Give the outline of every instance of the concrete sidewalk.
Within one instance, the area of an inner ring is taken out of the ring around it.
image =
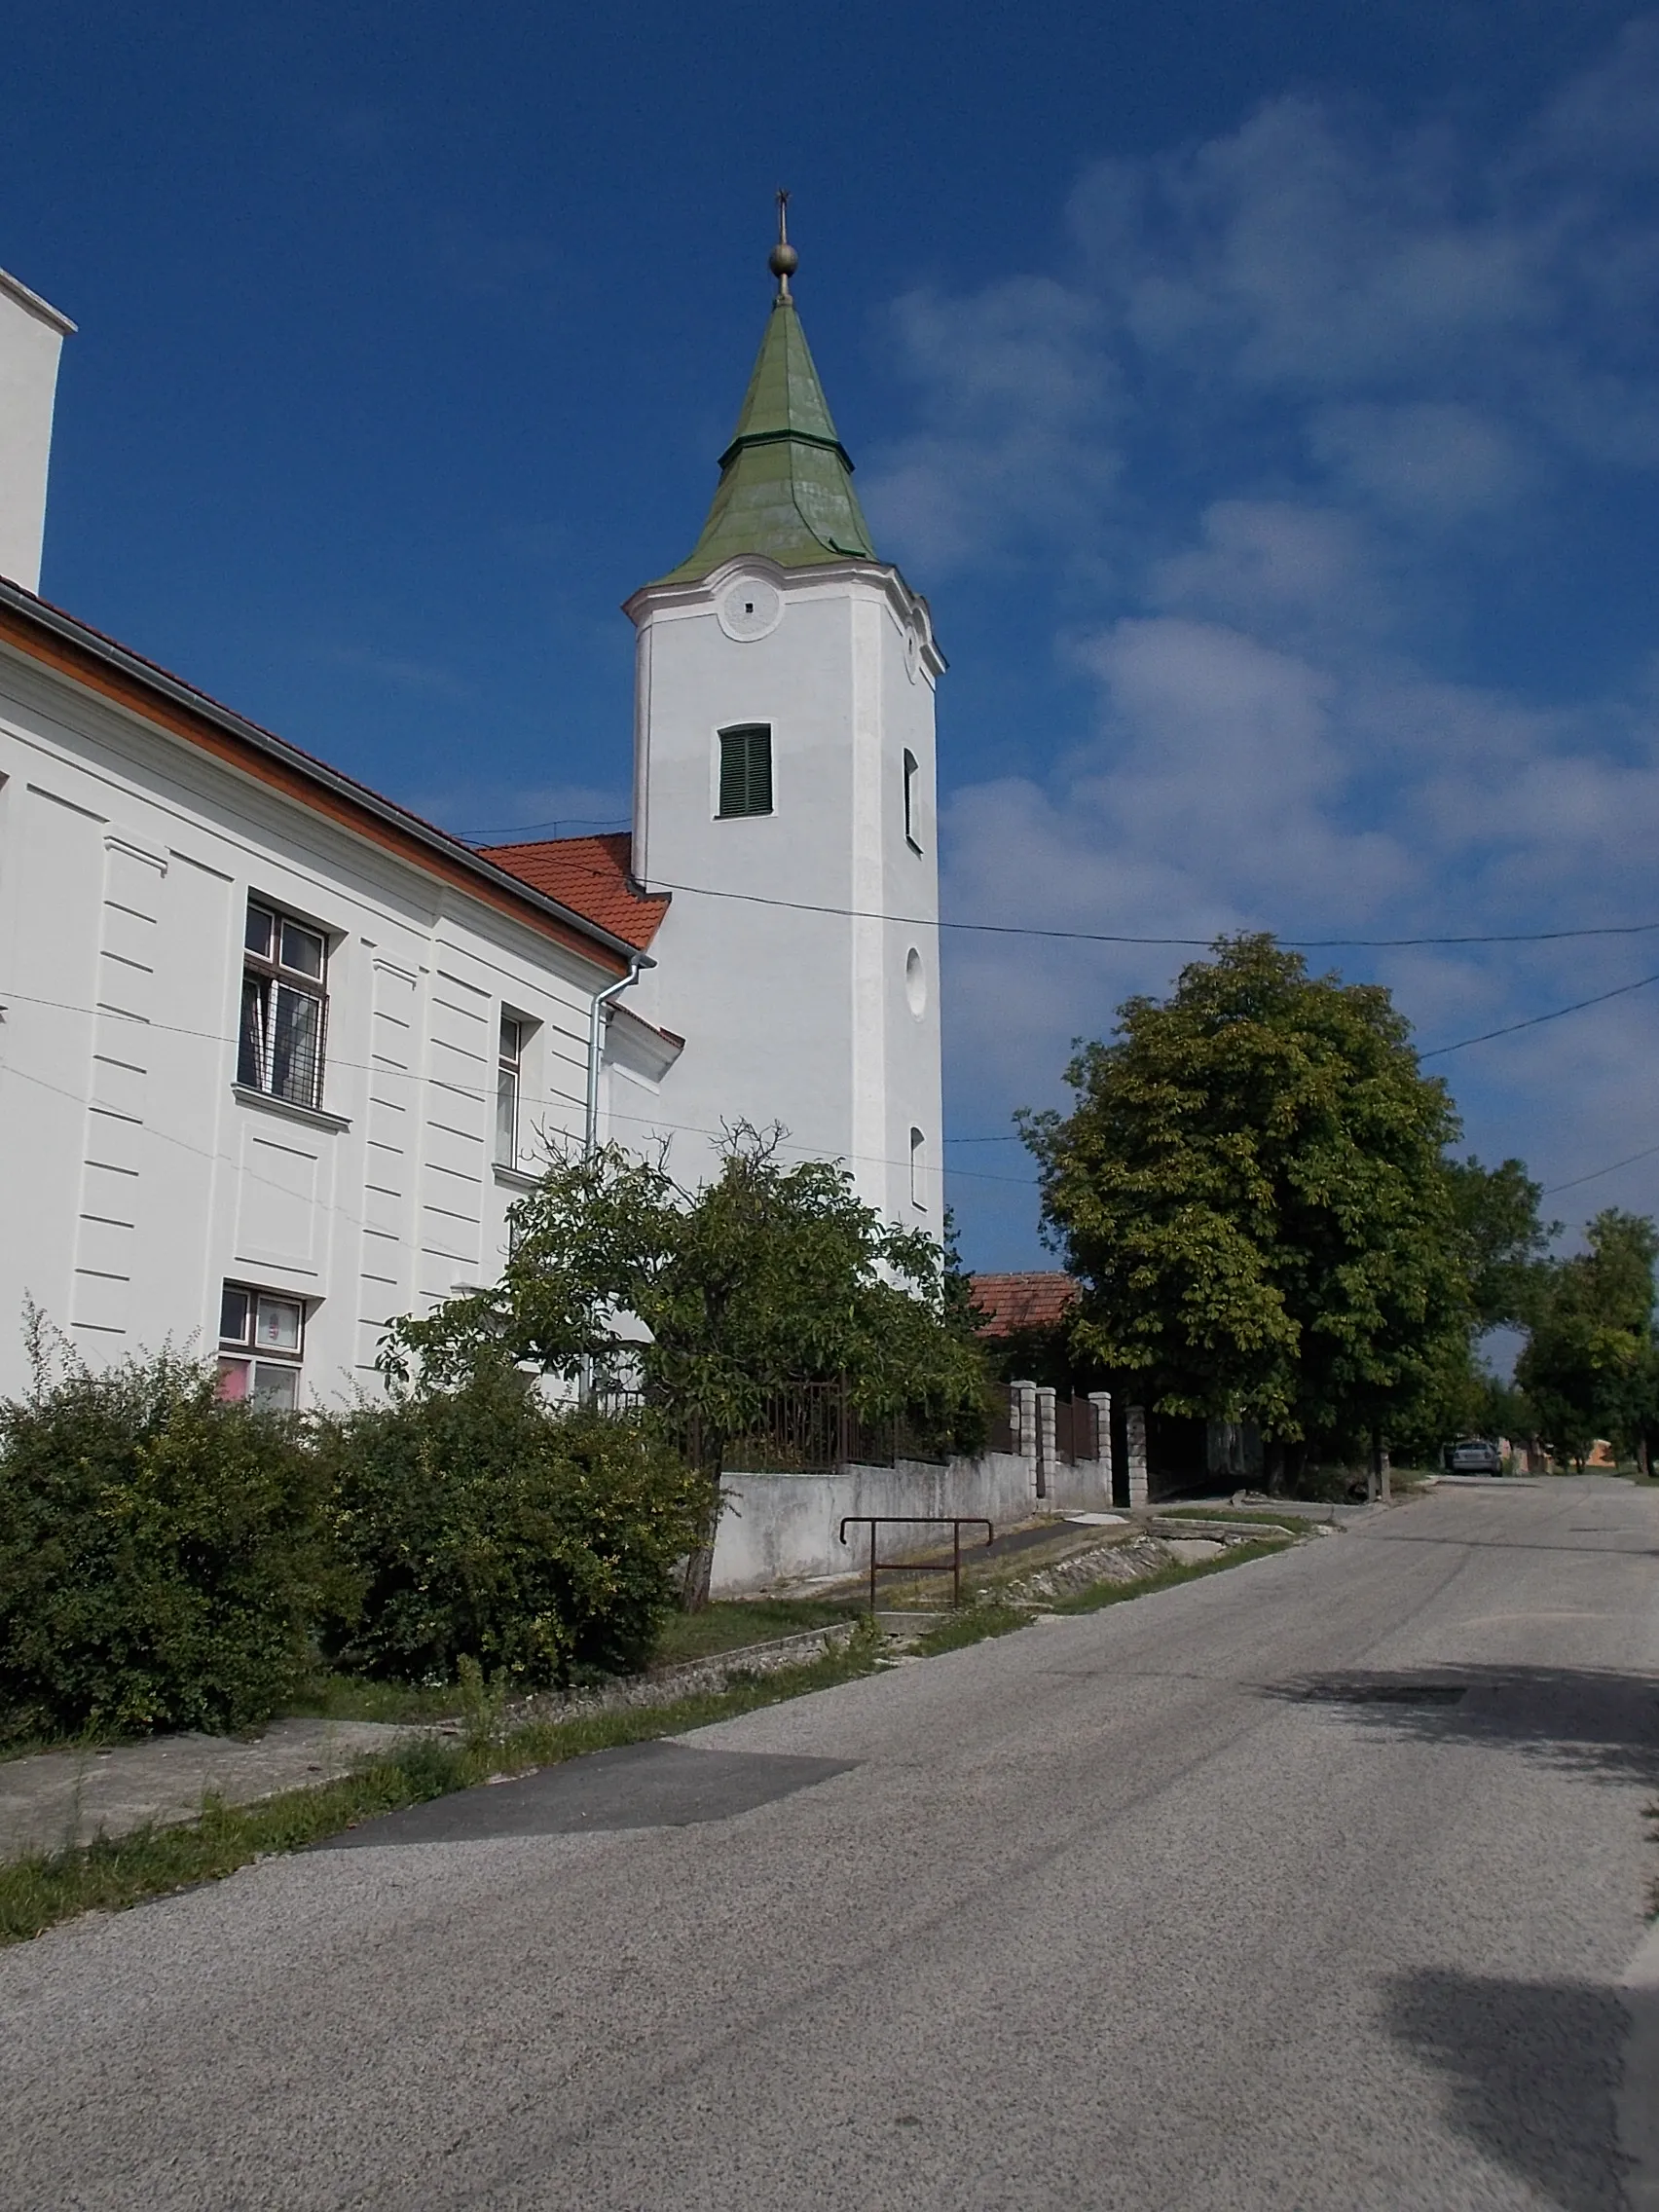
[[[356,1765],[423,1733],[458,1738],[463,1723],[455,1718],[403,1724],[293,1717],[273,1722],[255,1738],[220,1738],[198,1733],[159,1737],[114,1747],[53,1751],[0,1763],[0,1861],[123,1835],[146,1825],[173,1825],[197,1818],[209,1792],[232,1804],[243,1804],[342,1777]],[[566,1696],[548,1691],[512,1703],[502,1716],[505,1725],[571,1719],[606,1711],[661,1704],[724,1689],[733,1677],[814,1663],[853,1633],[850,1620],[729,1649]]]
[[[365,1756],[381,1753],[422,1730],[385,1723],[316,1719],[287,1719],[275,1722],[256,1738],[241,1740],[192,1733],[121,1746],[43,1752],[0,1764],[0,1861],[90,1843],[99,1835],[120,1836],[148,1824],[166,1825],[194,1820],[209,1792],[238,1805],[340,1777]]]

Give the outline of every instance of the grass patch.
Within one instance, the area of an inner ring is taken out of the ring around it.
[[[912,1647],[919,1655],[931,1657],[1010,1633],[1029,1624],[1034,1614],[1027,1608],[992,1601],[943,1620],[940,1625],[916,1639]]]
[[[341,1674],[323,1674],[301,1695],[285,1703],[279,1717],[318,1717],[333,1720],[358,1720],[398,1724],[412,1724],[454,1717],[463,1711],[462,1693],[458,1683],[424,1687]]]
[[[495,1773],[550,1765],[590,1751],[672,1735],[865,1676],[876,1666],[877,1640],[867,1635],[809,1665],[735,1678],[725,1689],[648,1708],[633,1708],[559,1721],[531,1723],[485,1742],[416,1741],[340,1780],[238,1808],[209,1797],[199,1821],[188,1825],[144,1828],[123,1837],[0,1864],[0,1944],[24,1940],[66,1919],[94,1910],[112,1911],[226,1876],[263,1857],[293,1852],[390,1812],[481,1783]]]
[[[1236,1544],[1215,1560],[1187,1566],[1175,1565],[1128,1582],[1099,1582],[1077,1594],[1038,1606],[1024,1606],[987,1598],[972,1609],[953,1616],[916,1640],[911,1648],[921,1656],[935,1656],[1025,1627],[1042,1612],[1084,1613],[1207,1576],[1251,1560],[1278,1555],[1295,1539],[1288,1530],[1283,1536]]]
[[[1170,1507],[1158,1509],[1160,1518],[1198,1522],[1222,1523],[1233,1526],[1260,1526],[1268,1529],[1280,1528],[1293,1534],[1304,1534],[1317,1523],[1310,1517],[1290,1512],[1267,1514],[1243,1509],[1233,1510],[1206,1508]]]
[[[1100,1583],[1075,1595],[1055,1601],[1050,1609],[1064,1614],[1084,1613],[1220,1572],[1252,1560],[1274,1556],[1285,1550],[1291,1539],[1288,1535],[1281,1539],[1267,1538],[1234,1545],[1216,1559],[1186,1566],[1175,1564],[1135,1581]]]
[[[675,1612],[666,1619],[652,1655],[652,1666],[674,1665],[859,1618],[863,1608],[856,1604],[826,1601],[752,1600],[712,1603],[696,1613]]]

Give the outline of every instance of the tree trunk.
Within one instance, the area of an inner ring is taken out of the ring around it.
[[[1267,1493],[1275,1498],[1284,1495],[1285,1468],[1285,1446],[1282,1439],[1274,1438],[1264,1441],[1264,1480]]]
[[[1371,1439],[1371,1451],[1367,1487],[1368,1502],[1391,1502],[1390,1462],[1381,1428],[1373,1427]]]
[[[710,1483],[711,1496],[701,1536],[687,1555],[682,1576],[681,1603],[686,1612],[697,1612],[709,1604],[713,1565],[719,1519],[723,1504],[719,1469],[721,1453],[717,1447],[715,1454],[715,1472],[704,1469]]]

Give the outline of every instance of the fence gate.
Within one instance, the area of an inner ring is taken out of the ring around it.
[[[1089,1398],[1073,1396],[1055,1401],[1055,1454],[1062,1463],[1092,1462],[1099,1457],[1097,1438],[1097,1410]]]

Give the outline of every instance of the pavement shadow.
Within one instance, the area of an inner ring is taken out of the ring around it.
[[[1360,1671],[1296,1677],[1266,1686],[1263,1695],[1289,1702],[1320,1704],[1348,1715],[1356,1726],[1389,1736],[1509,1749],[1597,1781],[1659,1786],[1659,1678],[1604,1669],[1528,1666],[1438,1666],[1417,1670]]]
[[[1422,1970],[1396,1977],[1388,1984],[1384,2017],[1389,2035],[1443,2083],[1448,2120],[1489,2160],[1507,2169],[1564,2212],[1612,2212],[1626,2203],[1615,2100],[1627,2022],[1617,1992],[1574,1984],[1531,1982]]]

